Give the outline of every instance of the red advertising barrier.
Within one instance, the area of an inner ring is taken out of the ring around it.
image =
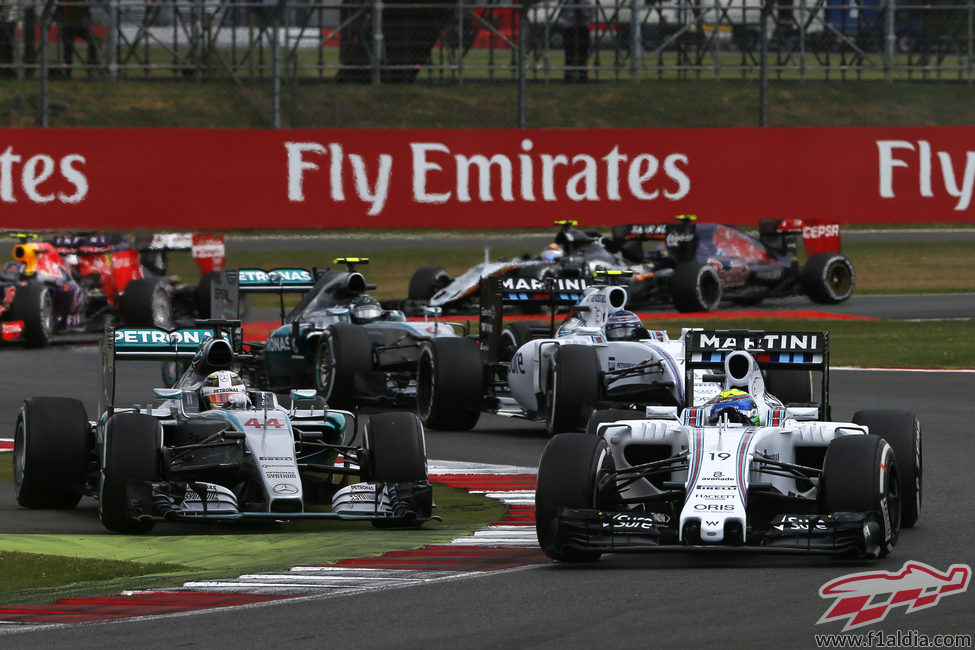
[[[571,218],[592,226],[631,222],[669,221],[677,213],[695,213],[704,221],[755,225],[759,219],[799,219],[846,223],[945,222],[972,220],[975,177],[975,127],[884,128],[415,130],[6,129],[0,132],[0,229],[50,229],[167,227],[192,230],[242,228],[475,228],[546,227],[556,218]]]

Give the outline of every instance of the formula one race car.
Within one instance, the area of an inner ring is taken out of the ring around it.
[[[18,415],[14,443],[14,484],[18,504],[30,508],[74,508],[83,495],[98,498],[100,518],[108,530],[126,533],[148,532],[158,521],[290,520],[312,518],[366,519],[378,527],[415,526],[431,518],[432,489],[427,480],[424,432],[414,414],[394,413],[372,415],[365,427],[363,445],[353,445],[358,430],[352,413],[322,408],[314,390],[291,390],[291,406],[283,407],[273,393],[248,390],[234,369],[242,362],[239,321],[199,321],[197,329],[174,330],[106,328],[101,355],[103,369],[98,421],[90,422],[80,401],[45,396],[26,400]],[[155,402],[135,409],[115,407],[115,360],[168,358],[193,358],[175,387],[154,389]],[[359,476],[363,482],[349,484],[349,476]]]
[[[672,302],[678,311],[686,312],[714,310],[723,300],[740,304],[755,305],[768,298],[804,295],[819,303],[837,303],[849,298],[856,283],[852,263],[840,251],[839,225],[835,224],[804,224],[799,220],[764,220],[760,222],[758,239],[734,227],[717,224],[698,224],[694,215],[682,215],[673,224],[662,224],[613,226],[612,237],[604,240],[605,249],[618,253],[621,265],[635,273],[629,287],[632,304],[648,304]],[[797,257],[799,238],[804,241],[807,260],[801,267]],[[645,252],[642,245],[644,241],[655,242],[656,248]],[[597,260],[598,265],[605,266],[605,261]]]
[[[279,269],[267,272],[257,269],[241,269],[237,274],[238,284],[228,279],[225,297],[233,293],[294,291],[304,293],[298,305],[282,318],[282,325],[271,332],[265,343],[249,343],[256,360],[247,366],[260,385],[275,390],[313,384],[331,407],[350,409],[363,402],[396,404],[413,402],[415,391],[415,371],[420,344],[431,338],[456,338],[458,325],[439,321],[439,309],[427,309],[430,319],[410,323],[402,311],[386,309],[365,292],[376,287],[368,283],[355,267],[368,263],[369,259],[348,257],[334,259],[333,264],[346,264],[346,271],[329,270]]]
[[[596,560],[602,553],[637,552],[664,549],[755,551],[884,557],[892,550],[901,527],[913,526],[919,517],[921,501],[921,427],[913,412],[902,410],[859,410],[849,422],[830,421],[828,386],[828,332],[695,331],[685,333],[686,375],[698,370],[717,371],[722,391],[698,407],[647,407],[645,415],[600,423],[594,435],[568,433],[550,440],[540,460],[536,498],[536,526],[540,546],[550,558],[568,562]],[[761,369],[795,369],[804,376],[811,371],[821,375],[819,404],[786,406],[766,388]]]
[[[582,279],[550,279],[548,291],[507,291],[498,277],[484,281],[481,300],[480,339],[433,339],[426,342],[420,352],[417,376],[417,413],[426,426],[437,429],[471,429],[482,411],[543,421],[551,434],[583,428],[594,409],[624,408],[639,404],[685,405],[687,389],[683,371],[683,341],[670,341],[665,331],[648,332],[635,314],[625,310],[627,295],[623,286],[589,285]],[[518,320],[501,330],[503,306],[531,301],[553,307],[575,305],[555,332],[553,311],[551,325]],[[697,393],[703,400],[714,384],[701,384]],[[617,271],[596,277],[626,277]]]
[[[176,322],[203,315],[200,304],[209,305],[209,271],[222,265],[222,238],[219,257],[196,255],[197,247],[193,245],[194,254],[205,275],[200,285],[174,286],[163,270],[158,275],[140,263],[146,251],[141,251],[119,234],[78,233],[56,236],[47,241],[37,241],[36,235],[16,234],[19,243],[13,249],[14,261],[7,263],[0,278],[0,318],[3,340],[23,340],[28,346],[45,346],[54,334],[65,332],[99,331],[106,320],[120,320],[130,325],[170,327]],[[162,243],[152,250],[157,255],[176,248]],[[200,300],[200,292],[208,294],[205,301]]]

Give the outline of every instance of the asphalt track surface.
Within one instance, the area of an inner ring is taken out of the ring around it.
[[[314,597],[239,609],[3,634],[3,647],[154,647],[195,646],[263,648],[271,644],[299,647],[414,648],[572,648],[602,646],[626,648],[771,647],[814,647],[814,633],[839,632],[840,625],[815,625],[831,603],[818,597],[819,586],[844,574],[874,569],[896,572],[906,560],[921,561],[943,571],[953,564],[975,565],[975,552],[970,541],[975,522],[971,485],[975,448],[970,407],[975,390],[975,372],[833,371],[831,379],[835,419],[850,418],[856,409],[896,406],[915,409],[924,427],[924,509],[918,527],[904,531],[892,557],[872,563],[776,556],[668,553],[606,556],[594,565],[566,566],[553,563],[415,587],[381,590],[330,598]],[[42,394],[77,397],[93,412],[98,376],[96,348],[67,345],[32,352],[11,347],[2,351],[5,371],[0,379],[0,437],[11,435],[18,407],[25,397]],[[535,467],[546,442],[540,424],[485,416],[473,432],[427,432],[429,457]],[[944,599],[935,607],[907,615],[902,608],[892,611],[884,622],[864,630],[914,630],[926,634],[973,634],[973,590]],[[91,501],[74,513],[29,512],[17,507],[11,494],[0,494],[0,532],[61,532],[103,534]],[[158,382],[156,365],[127,364],[121,381],[136,399]],[[895,317],[917,312],[909,305],[930,301],[932,313],[939,313],[938,298],[899,298]],[[173,534],[170,526],[159,526],[161,534]]]

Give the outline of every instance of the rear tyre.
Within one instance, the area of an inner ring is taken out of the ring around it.
[[[450,284],[453,280],[444,268],[439,266],[425,266],[417,269],[411,278],[408,287],[408,299],[412,301],[428,301],[441,289]]]
[[[77,505],[85,488],[90,438],[90,427],[84,407],[78,400],[54,397],[37,397],[26,400],[20,410],[16,423],[13,456],[13,473],[15,494],[19,506],[35,509],[71,509]]]
[[[213,271],[202,276],[193,293],[193,304],[198,318],[205,319],[211,318],[211,296],[213,284],[219,280],[220,275],[220,271]],[[243,314],[238,314],[237,317],[243,316]]]
[[[858,410],[853,417],[853,423],[867,426],[871,434],[880,436],[891,446],[898,464],[898,473],[901,501],[901,527],[909,528],[914,526],[921,512],[922,492],[922,444],[921,427],[919,421],[913,412],[890,409]]]
[[[24,323],[22,335],[26,347],[44,347],[49,343],[54,327],[54,312],[53,299],[47,286],[37,282],[31,282],[17,288],[12,307],[15,320],[20,320]]]
[[[851,261],[840,253],[821,253],[811,257],[801,271],[801,282],[805,291],[814,302],[828,304],[841,302],[851,297],[855,284],[855,273]]]
[[[508,362],[513,358],[514,354],[521,346],[537,337],[533,334],[539,330],[539,324],[528,321],[516,321],[509,324],[502,330],[500,348],[498,355],[499,361]],[[544,328],[546,333],[549,328]]]
[[[871,512],[876,514],[881,527],[880,558],[888,555],[895,545],[899,534],[901,517],[901,503],[897,465],[894,453],[889,444],[879,436],[854,434],[841,436],[831,441],[825,456],[819,494],[821,509],[826,514],[841,512]]]
[[[589,414],[592,403],[599,398],[599,362],[595,348],[581,345],[561,345],[553,354],[548,376],[547,395],[547,415],[546,424],[549,435],[578,430]]]
[[[120,302],[120,306],[123,320],[127,326],[140,327],[156,327],[166,329],[171,329],[173,325],[172,314],[172,301],[166,283],[158,278],[139,278],[129,282],[126,286]]]
[[[422,345],[418,358],[416,399],[418,416],[425,426],[440,430],[469,430],[475,426],[480,415],[481,402],[484,392],[484,368],[478,344],[474,340],[465,338],[433,338]]]
[[[716,310],[719,305],[722,297],[722,286],[716,270],[710,265],[693,261],[681,263],[675,268],[671,281],[671,288],[672,298],[676,309],[681,312],[699,312]]]
[[[362,326],[345,323],[331,325],[321,336],[316,355],[315,368],[315,385],[331,408],[347,410],[352,410],[356,403],[356,376],[371,371],[373,367],[371,338]]]
[[[614,471],[615,467],[608,445],[603,439],[582,433],[566,433],[550,440],[541,457],[538,473],[535,503],[536,531],[539,545],[549,558],[564,562],[580,562],[595,561],[601,556],[601,552],[574,549],[559,545],[558,515],[564,508],[581,509],[595,509],[611,504],[615,493],[615,486],[606,474]]]
[[[158,481],[160,472],[159,463],[161,432],[159,422],[152,416],[135,413],[120,413],[111,417],[107,424],[105,444],[105,462],[102,470],[99,491],[99,514],[104,527],[114,532],[130,534],[145,533],[152,529],[156,523],[147,515],[152,503],[136,502],[130,498],[129,483],[137,481]]]

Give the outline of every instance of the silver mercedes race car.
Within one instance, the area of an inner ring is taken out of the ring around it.
[[[432,518],[432,489],[428,481],[423,429],[415,416],[404,412],[370,415],[358,446],[355,416],[350,412],[325,409],[314,390],[291,390],[289,405],[280,404],[274,392],[248,390],[236,371],[243,360],[239,321],[198,321],[197,328],[169,332],[157,329],[106,329],[101,346],[102,378],[97,421],[89,421],[83,404],[73,399],[40,396],[26,400],[17,417],[14,447],[14,485],[18,504],[28,508],[74,508],[83,495],[98,498],[101,523],[114,532],[139,533],[150,531],[157,521],[285,520],[311,518],[366,519],[378,527],[414,526]],[[154,389],[154,399],[142,407],[122,408],[116,406],[116,360],[190,359],[189,366],[173,387]]]
[[[568,433],[551,439],[540,460],[536,501],[536,523],[539,545],[550,558],[568,562],[596,560],[603,553],[667,550],[721,550],[827,554],[875,558],[891,553],[901,528],[915,525],[921,510],[921,425],[913,412],[898,409],[858,411],[849,422],[831,420],[828,391],[828,332],[700,331],[685,334],[686,373],[706,368],[721,382],[721,392],[698,407],[648,406],[644,416],[599,423],[595,435]],[[766,389],[762,368],[793,369],[803,377],[819,374],[819,402],[787,406]]]

